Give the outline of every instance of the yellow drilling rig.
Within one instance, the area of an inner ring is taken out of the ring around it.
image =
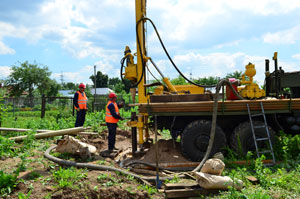
[[[132,119],[128,124],[132,129],[132,143],[133,153],[143,148],[149,139],[149,130],[153,125],[153,116],[157,117],[157,129],[168,129],[175,140],[180,135],[181,152],[188,158],[194,161],[198,161],[202,159],[206,151],[210,138],[210,132],[212,125],[213,99],[216,95],[208,92],[208,86],[196,84],[185,77],[173,61],[162,41],[152,20],[146,17],[146,0],[135,0],[136,22],[136,40],[137,46],[136,53],[133,54],[128,46],[125,47],[124,56],[121,61],[121,78],[130,80],[132,95],[138,94],[138,102],[132,105],[138,107],[138,113],[132,113]],[[240,82],[236,81],[231,81],[224,86],[227,92],[222,94],[217,107],[217,121],[215,125],[215,137],[211,154],[221,151],[228,145],[235,150],[245,153],[250,150],[260,152],[256,149],[265,147],[268,143],[259,140],[267,139],[271,143],[276,132],[283,130],[287,133],[300,134],[300,71],[285,73],[281,67],[278,70],[277,53],[273,55],[275,70],[270,72],[268,58],[265,63],[265,89],[260,89],[253,79],[256,73],[254,64],[250,63],[245,66],[245,71]],[[170,81],[160,70],[146,50],[145,23],[151,23],[163,49],[171,63],[178,72],[191,85],[173,85]],[[162,81],[146,84],[146,71],[150,62],[160,75]],[[150,92],[150,87],[154,87],[154,92]],[[268,130],[269,140],[265,137]],[[263,116],[253,118],[255,114]],[[266,101],[266,97],[272,98]]]

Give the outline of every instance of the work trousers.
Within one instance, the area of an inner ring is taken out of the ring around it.
[[[117,123],[106,123],[106,124],[108,128],[108,150],[113,150],[115,146],[116,135]]]
[[[77,112],[75,126],[76,127],[84,126],[83,125],[85,121],[86,111],[86,110],[87,109],[81,109],[78,111]]]

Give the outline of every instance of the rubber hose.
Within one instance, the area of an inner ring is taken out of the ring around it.
[[[124,166],[124,167],[128,167],[133,165],[140,164],[154,168],[156,168],[156,165],[146,162],[138,160],[133,160],[135,161],[132,161],[128,163],[125,165]],[[170,168],[158,167],[159,170],[175,171],[191,171],[191,169],[190,169],[191,167],[186,167],[174,168]]]
[[[119,172],[123,174],[132,176],[137,179],[141,182],[145,184],[145,185],[152,186],[149,182],[155,182],[156,178],[157,177],[149,177],[141,176],[125,170],[109,166],[99,165],[92,164],[86,163],[79,163],[71,161],[65,160],[55,157],[51,155],[50,154],[51,151],[56,148],[56,145],[47,149],[44,154],[44,157],[60,165],[69,166],[71,167],[84,168],[95,170],[111,171],[115,171]],[[162,177],[161,180],[170,180],[174,177]],[[185,175],[179,175],[181,176],[176,176],[178,177],[182,177]]]
[[[216,90],[213,107],[212,121],[212,125],[210,135],[209,146],[208,144],[207,150],[204,157],[200,163],[192,172],[196,172],[200,170],[205,162],[208,158],[211,152],[213,146],[215,134],[216,125],[217,113],[218,105],[218,101],[219,93],[221,88],[224,84],[228,84],[230,87],[230,88],[238,98],[243,99],[235,90],[232,86],[230,82],[226,79],[221,79],[218,83],[216,89]]]

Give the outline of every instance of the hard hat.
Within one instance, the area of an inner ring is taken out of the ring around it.
[[[82,82],[79,86],[79,88],[86,88],[86,87]]]
[[[117,97],[117,95],[116,94],[112,92],[113,93],[110,93],[108,97],[111,98]]]

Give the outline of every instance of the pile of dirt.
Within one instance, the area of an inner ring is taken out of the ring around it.
[[[180,147],[180,143],[175,142],[175,147],[172,139],[168,140],[161,139],[157,141],[158,147],[158,162],[161,163],[176,163],[189,162],[181,153]],[[143,157],[140,159],[142,160],[149,163],[155,163],[156,157],[156,151],[155,153],[156,144],[153,144]]]
[[[98,152],[100,153],[100,152],[108,149],[108,132],[109,131],[105,130],[98,135],[80,135],[80,141],[90,144],[96,147]],[[125,150],[130,147],[131,147],[131,138],[130,140],[131,132],[129,131],[117,129],[115,147],[120,149],[121,151]]]

